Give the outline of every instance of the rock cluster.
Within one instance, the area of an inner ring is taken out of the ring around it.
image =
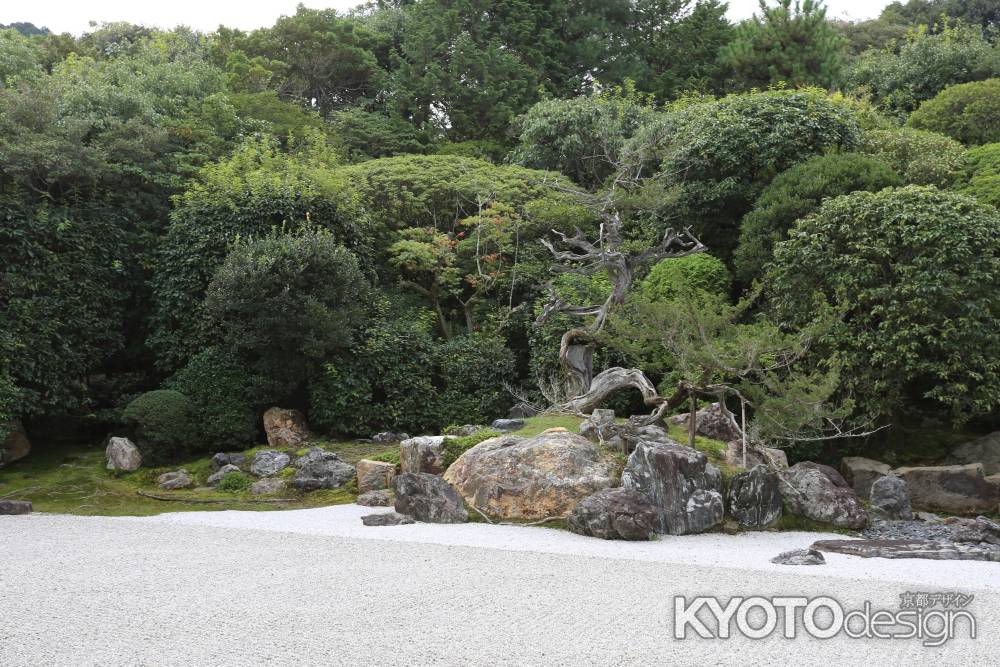
[[[230,464],[225,464],[214,473],[208,477],[207,482],[208,486],[216,486],[228,475],[234,473],[239,473],[242,471],[237,466]]]

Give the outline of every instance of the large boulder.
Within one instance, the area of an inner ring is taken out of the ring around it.
[[[106,448],[107,470],[113,470],[134,471],[140,467],[142,462],[142,457],[138,447],[127,438],[121,437],[111,437]]]
[[[389,488],[396,471],[396,466],[392,463],[362,459],[356,463],[356,471],[358,483],[358,493],[362,494],[371,491]]]
[[[875,480],[871,487],[870,500],[872,513],[875,517],[886,520],[913,520],[910,496],[907,489],[906,481],[893,475],[886,475]]]
[[[739,439],[742,435],[738,427],[734,424],[729,415],[724,414],[719,403],[713,403],[710,407],[696,411],[695,427],[697,434],[709,438],[728,442],[729,441]],[[669,421],[674,424],[689,428],[689,413],[683,413],[672,417]]]
[[[952,451],[946,462],[950,464],[962,464],[981,463],[987,476],[1000,473],[1000,431],[996,431],[980,438],[961,444]]]
[[[653,536],[659,521],[658,514],[646,496],[636,491],[620,488],[603,489],[579,502],[572,511],[569,517],[568,524],[571,531],[582,535],[597,537],[602,539],[647,540]]]
[[[889,474],[892,469],[889,465],[879,461],[864,457],[844,457],[841,461],[841,472],[845,480],[853,488],[860,498],[866,499],[870,497],[872,484],[878,479]]]
[[[420,521],[434,523],[465,523],[469,518],[464,506],[461,497],[453,486],[439,476],[427,473],[403,473],[395,477],[393,481],[395,496],[395,509],[398,513],[409,515]]]
[[[444,443],[451,436],[420,436],[407,439],[400,443],[401,461],[401,472],[416,474],[420,473],[439,474],[444,472],[444,460],[443,455]]]
[[[175,490],[187,488],[194,486],[194,480],[190,474],[184,469],[165,473],[160,475],[157,479],[157,483],[160,488],[167,490]]]
[[[800,462],[784,473],[785,484],[781,487],[785,505],[789,512],[817,521],[827,523],[838,527],[859,530],[868,524],[868,516],[857,494],[836,470],[828,466],[809,462]]]
[[[27,456],[31,450],[31,444],[24,428],[23,423],[19,420],[14,420],[6,425],[7,434],[0,444],[0,467],[8,463],[18,460]]]
[[[275,475],[291,463],[291,456],[285,452],[281,452],[268,450],[262,450],[255,453],[250,468],[250,472],[254,475],[260,477],[267,477]]]
[[[630,455],[622,476],[623,487],[641,492],[650,499],[658,514],[657,532],[677,535],[702,532],[721,522],[724,514],[724,504],[721,492],[721,475],[718,469],[711,465],[703,453],[674,442],[658,442],[640,441]]]
[[[735,475],[730,481],[726,497],[728,512],[743,528],[758,530],[770,527],[781,517],[781,497],[779,480],[776,474],[763,464],[759,464],[747,471]]]
[[[502,519],[530,520],[567,515],[580,500],[613,484],[613,464],[603,456],[595,445],[581,436],[564,430],[551,430],[532,437],[505,435],[486,440],[464,452],[445,473],[445,479],[454,485],[469,504],[486,513]]]
[[[30,514],[33,510],[33,504],[29,501],[6,499],[0,499],[0,515],[19,515]]]
[[[922,509],[949,512],[959,514],[995,511],[1000,500],[1000,489],[986,477],[983,465],[979,463],[963,465],[916,467],[901,467],[893,472],[905,481],[913,506]]]
[[[263,414],[263,422],[268,444],[271,448],[292,449],[297,448],[309,438],[309,430],[304,416],[297,410],[272,407]]]
[[[295,461],[296,471],[289,483],[294,488],[307,491],[322,489],[332,489],[341,487],[354,479],[356,472],[354,467],[341,460],[335,452],[329,452],[317,447],[312,449],[306,454]]]

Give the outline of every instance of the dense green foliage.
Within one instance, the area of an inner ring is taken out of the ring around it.
[[[810,348],[779,375],[757,374],[753,408],[791,425],[799,399],[839,400],[833,413],[874,413],[887,422],[917,413],[990,423],[995,397],[996,332],[985,288],[998,280],[990,228],[1000,196],[995,84],[1000,73],[996,8],[983,0],[908,0],[865,22],[830,21],[821,2],[770,2],[756,18],[732,25],[720,0],[410,0],[370,3],[348,12],[303,7],[258,30],[165,30],[121,22],[97,25],[81,36],[51,34],[26,23],[0,29],[0,434],[18,417],[33,431],[51,417],[79,417],[108,432],[127,411],[152,460],[178,458],[191,448],[238,449],[257,440],[261,411],[275,405],[306,410],[316,430],[353,436],[391,429],[418,433],[503,416],[516,398],[542,403],[566,398],[558,345],[565,331],[592,323],[562,307],[596,308],[612,295],[613,276],[632,275],[611,309],[638,308],[646,319],[630,320],[638,347],[611,335],[594,337],[594,371],[626,363],[641,366],[664,388],[740,350],[756,354],[767,339]],[[655,262],[656,252],[618,275],[614,261],[642,256],[671,229],[689,226],[709,252]],[[814,348],[811,314],[841,320]],[[731,303],[757,277],[767,298]],[[644,408],[632,393],[612,400],[621,415]],[[621,220],[620,256],[593,258],[619,241],[607,234]],[[717,340],[680,340],[703,325]],[[812,309],[816,290],[833,305]],[[750,381],[714,370],[720,382]],[[684,326],[663,329],[675,314]],[[914,184],[942,189],[891,189]]]
[[[1000,141],[1000,77],[987,80],[956,85],[947,88],[933,98],[922,103],[907,120],[911,127],[942,133],[966,144],[983,144]]]
[[[452,465],[460,456],[473,447],[486,440],[503,435],[499,432],[488,429],[483,429],[470,435],[454,438],[450,438],[445,441],[442,453],[442,466],[446,469]]]
[[[817,213],[799,222],[787,241],[778,244],[768,279],[770,296],[778,322],[803,325],[817,314],[817,297],[844,311],[843,323],[820,343],[843,362],[843,390],[853,395],[860,408],[875,416],[899,415],[908,408],[943,411],[956,420],[996,409],[1000,395],[1000,339],[997,334],[1000,318],[1000,214],[967,196],[942,192],[932,187],[912,186],[873,193],[861,192],[827,200]]]
[[[125,407],[123,415],[126,423],[132,430],[136,444],[142,455],[143,462],[148,465],[159,465],[180,461],[206,444],[199,438],[194,426],[194,406],[188,397],[176,390],[162,389],[144,393],[134,399]]]
[[[741,280],[748,284],[761,275],[764,266],[770,261],[774,245],[784,239],[797,220],[805,217],[819,207],[825,199],[857,191],[875,191],[902,184],[899,176],[880,160],[855,153],[834,153],[814,157],[796,165],[777,176],[762,193],[751,212],[746,215],[741,223],[740,242],[734,257],[734,262]]]

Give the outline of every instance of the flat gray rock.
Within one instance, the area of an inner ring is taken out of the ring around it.
[[[825,564],[825,559],[822,554],[817,550],[811,548],[809,549],[801,549],[784,552],[771,559],[771,563],[786,565],[821,565]]]
[[[809,547],[818,551],[858,556],[864,558],[877,558],[896,559],[911,558],[941,560],[971,560],[1000,562],[1000,547],[989,545],[970,543],[956,543],[919,540],[820,540]]]
[[[362,522],[365,526],[390,526],[411,524],[415,523],[414,517],[396,512],[388,512],[386,513],[379,513],[367,515],[361,518]]]
[[[0,500],[0,515],[19,515],[28,514],[33,511],[33,507],[31,501],[13,500]]]
[[[291,463],[291,458],[288,453],[269,450],[265,450],[255,453],[250,469],[251,473],[259,477],[267,477],[275,475]]]

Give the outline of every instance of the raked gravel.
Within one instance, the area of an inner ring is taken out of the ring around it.
[[[768,562],[775,554],[831,536],[810,533],[674,536],[647,543],[606,542],[549,529],[478,524],[363,527],[359,517],[379,510],[350,505],[301,511],[177,513],[145,518],[95,518],[38,514],[0,518],[0,665],[480,665],[765,665],[815,663],[896,665],[932,661],[937,665],[995,664],[1000,653],[1000,565],[994,563],[868,560],[829,553],[826,566],[782,567]],[[925,648],[916,640],[782,638],[778,632],[764,640],[672,639],[674,595],[832,595],[852,609],[871,601],[875,608],[897,609],[901,592],[939,590],[973,593],[978,639],[958,638],[939,648]]]

